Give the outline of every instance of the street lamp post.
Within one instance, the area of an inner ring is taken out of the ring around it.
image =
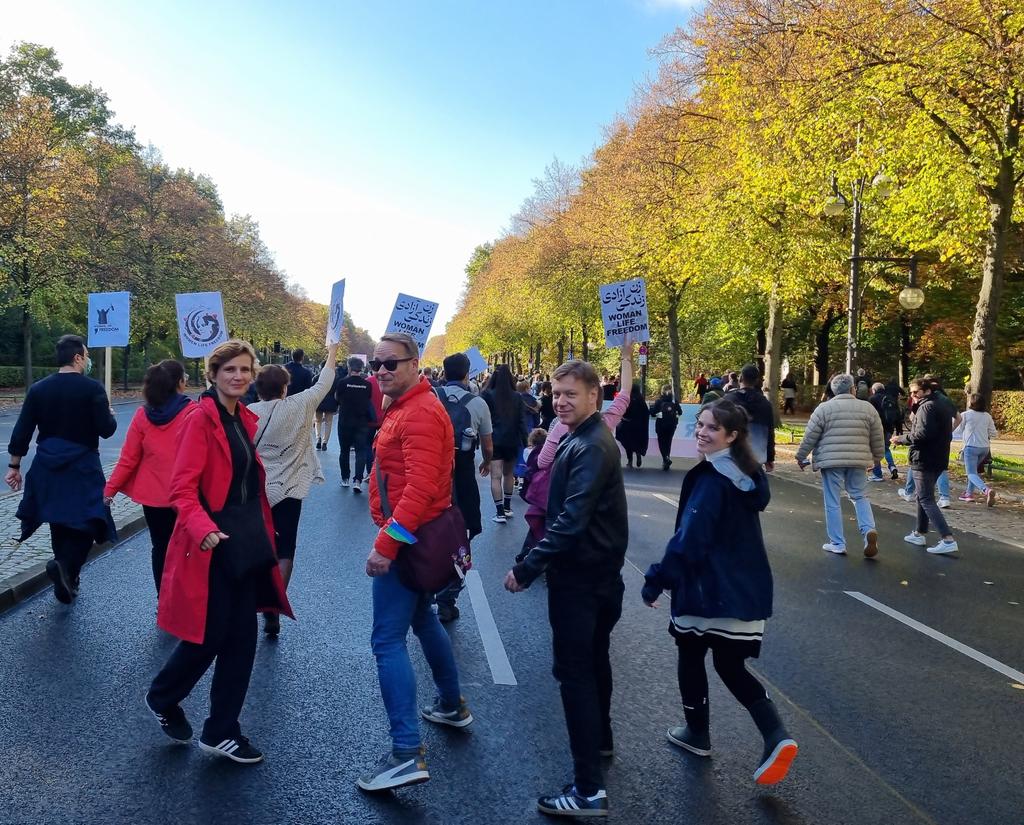
[[[900,258],[877,256],[865,256],[861,255],[863,234],[862,204],[866,178],[862,176],[855,181],[852,190],[852,199],[848,199],[839,189],[835,175],[832,177],[832,196],[824,203],[823,212],[830,217],[836,217],[843,214],[847,208],[852,207],[851,253],[849,259],[849,274],[847,316],[847,337],[845,371],[851,375],[858,357],[859,322],[861,293],[861,262],[881,262],[901,265],[910,267],[910,282],[900,295],[900,304],[907,309],[917,309],[923,304],[924,294],[916,285],[916,257]],[[894,184],[891,178],[883,172],[879,172],[872,181],[872,186],[880,197],[885,198],[892,194]],[[904,302],[904,294],[909,290],[916,290],[915,297],[910,301],[918,300],[914,307]]]

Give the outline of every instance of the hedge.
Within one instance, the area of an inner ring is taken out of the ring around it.
[[[9,389],[23,388],[23,368],[19,366],[0,366],[0,388]],[[47,367],[33,366],[33,379],[37,381],[57,371],[57,367]],[[145,369],[132,367],[128,372],[129,384],[140,384],[144,377]],[[121,386],[123,379],[123,371],[115,366],[113,377],[113,384],[115,388]],[[101,365],[94,364],[91,377],[102,382],[104,378],[104,371]]]
[[[997,391],[993,392],[992,397],[991,412],[996,426],[1000,433],[1011,433],[1024,436],[1024,391]]]

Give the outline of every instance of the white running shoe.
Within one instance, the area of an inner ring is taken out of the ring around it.
[[[500,524],[506,524],[508,520],[506,516],[502,513],[503,514],[492,516],[492,522]]]
[[[950,508],[951,504],[949,497],[938,497],[937,504],[940,509],[945,509]]]
[[[349,479],[343,478],[341,480],[341,485],[343,488],[347,488],[351,485]]]
[[[934,546],[927,548],[927,552],[931,554],[948,554],[958,552],[958,545],[955,540],[951,541],[941,540]]]
[[[841,555],[845,555],[846,551],[845,546],[830,543],[826,543],[821,546],[823,550],[834,554]]]
[[[362,491],[361,484],[361,480],[357,479],[352,482],[352,488],[354,493],[361,493]]]
[[[905,542],[918,546],[927,546],[927,541],[925,536],[914,531],[903,538]]]
[[[909,502],[913,500],[913,496],[908,494],[904,488],[900,488],[897,490],[897,494],[904,502]]]

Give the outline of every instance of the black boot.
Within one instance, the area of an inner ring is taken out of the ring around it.
[[[700,707],[689,707],[684,704],[684,715],[686,719],[686,727],[673,727],[666,733],[670,742],[698,756],[710,756],[711,748],[709,729],[709,705],[706,699]]]
[[[779,782],[786,776],[790,766],[798,751],[798,745],[788,734],[771,700],[767,696],[754,704],[748,709],[764,740],[764,749],[760,764],[754,775],[754,779],[758,784],[769,785]]]

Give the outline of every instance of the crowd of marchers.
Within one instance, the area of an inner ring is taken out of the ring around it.
[[[361,494],[365,482],[376,535],[366,560],[373,610],[371,640],[392,746],[356,780],[367,793],[397,788],[430,779],[418,720],[458,729],[473,723],[450,640],[441,623],[459,619],[458,599],[469,557],[453,553],[484,530],[478,475],[489,478],[496,529],[509,529],[517,487],[527,530],[503,587],[516,594],[545,576],[555,675],[561,693],[573,766],[572,781],[538,800],[539,810],[557,816],[604,816],[609,809],[603,762],[614,753],[610,637],[621,615],[628,520],[620,442],[630,467],[641,468],[652,422],[666,471],[681,409],[669,386],[649,405],[633,381],[631,344],[622,349],[619,376],[602,378],[588,362],[570,360],[548,376],[516,377],[506,365],[471,381],[469,358],[460,353],[446,357],[442,375],[420,369],[416,341],[399,332],[382,337],[368,363],[353,357],[339,370],[334,345],[315,376],[297,350],[288,366],[260,366],[250,344],[232,339],[208,356],[205,391],[193,400],[182,364],[165,360],[146,371],[143,403],[132,419],[118,465],[105,481],[97,448],[117,427],[102,385],[88,377],[92,362],[82,337],[67,335],[57,342],[58,372],[31,387],[12,435],[7,484],[22,490],[20,463],[36,433],[36,451],[18,510],[23,540],[43,523],[49,524],[54,557],[46,566],[57,601],[72,605],[81,587],[81,571],[92,544],[116,537],[108,504],[120,492],[142,504],[151,535],[158,626],[180,639],[144,695],[146,704],[166,735],[179,744],[193,741],[193,731],[181,704],[212,666],[209,712],[197,741],[203,751],[244,764],[261,762],[263,754],[241,731],[239,719],[251,678],[262,613],[267,639],[279,638],[281,616],[293,617],[287,594],[293,569],[303,500],[323,477],[319,454],[328,448],[333,420],[337,416],[342,488]],[[711,754],[706,655],[725,685],[750,714],[765,743],[753,780],[768,785],[783,780],[798,750],[767,693],[745,664],[759,654],[772,606],[772,576],[760,526],[775,457],[773,413],[754,365],[737,373],[737,387],[718,399],[704,395],[694,430],[699,461],[683,480],[675,526],[661,561],[648,569],[640,598],[653,608],[668,594],[684,723],[667,731],[669,741],[697,758]],[[830,552],[844,552],[838,495],[844,485],[855,504],[867,557],[877,553],[877,535],[864,492],[866,469],[888,457],[883,407],[857,398],[857,379],[840,374],[830,382],[834,397],[816,408],[797,456],[802,465],[809,452],[823,475]],[[932,378],[910,384],[916,407],[909,428],[893,422],[891,441],[909,444],[919,521],[907,541],[921,545],[931,522],[941,534],[935,553],[957,549],[933,496],[957,424],[967,440],[992,436],[991,419],[979,408],[958,417]],[[423,648],[437,690],[434,703],[418,708],[415,676],[407,648],[410,628]],[[451,542],[452,560],[442,582],[426,586],[420,562],[441,537]]]

